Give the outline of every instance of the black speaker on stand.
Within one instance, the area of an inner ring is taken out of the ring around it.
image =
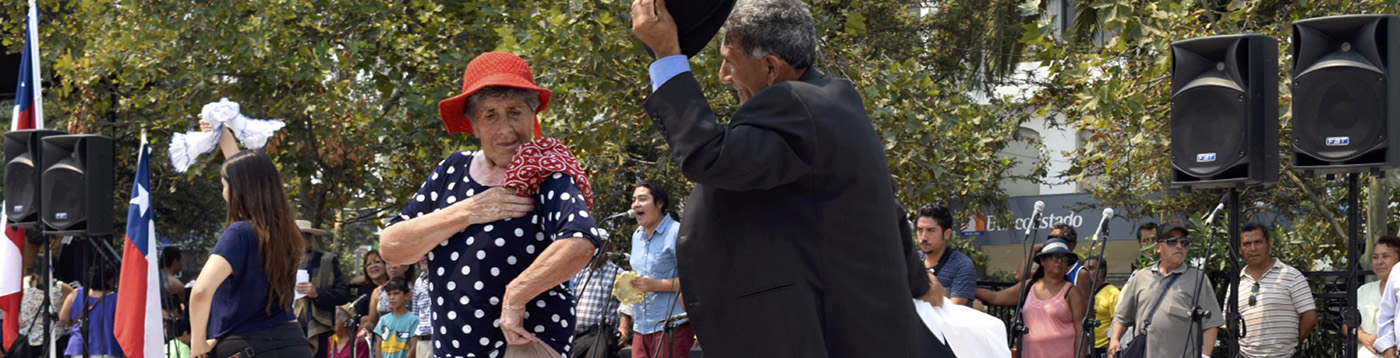
[[[1231,210],[1229,265],[1228,273],[1239,271],[1237,228],[1240,220],[1239,187],[1277,182],[1279,173],[1278,126],[1278,41],[1272,37],[1256,34],[1237,34],[1197,38],[1174,42],[1172,46],[1171,117],[1171,147],[1172,185],[1189,188],[1228,188],[1228,205]],[[1232,294],[1226,297],[1224,316],[1227,332],[1224,337],[1229,357],[1238,356],[1239,340],[1247,330],[1241,323],[1238,305],[1239,285],[1237,275],[1228,275]],[[1200,300],[1214,300],[1215,296],[1205,298],[1200,284],[1188,290],[1193,290],[1192,330],[1184,336],[1185,351],[1200,354],[1202,340],[1207,321],[1219,319],[1201,307]],[[1206,262],[1210,262],[1214,235],[1208,232],[1206,236]],[[1203,275],[1206,267],[1199,267]]]
[[[41,220],[47,235],[97,236],[113,234],[114,202],[113,143],[110,138],[98,135],[77,134],[45,137],[42,141],[44,170],[41,178],[45,184],[42,189]]]
[[[1171,160],[1173,185],[1198,188],[1225,187],[1276,182],[1279,174],[1277,84],[1278,78],[1277,39],[1256,33],[1203,37],[1174,42],[1172,46],[1171,117]]]
[[[1378,174],[1382,170],[1400,167],[1400,103],[1400,45],[1400,18],[1392,14],[1378,15],[1347,15],[1307,19],[1294,22],[1292,26],[1293,52],[1293,168],[1306,174],[1345,172],[1348,190],[1346,215],[1348,224],[1346,291],[1347,304],[1341,317],[1347,328],[1343,336],[1345,357],[1355,357],[1357,351],[1356,328],[1361,322],[1356,292],[1364,277],[1359,262],[1367,244],[1360,231],[1359,173],[1368,171]]]

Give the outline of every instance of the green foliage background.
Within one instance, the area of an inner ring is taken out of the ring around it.
[[[248,117],[284,119],[289,125],[267,147],[279,165],[300,216],[336,234],[320,244],[341,254],[374,241],[375,228],[398,210],[434,165],[451,151],[476,148],[475,137],[445,134],[435,104],[460,91],[462,70],[470,59],[485,51],[510,51],[529,60],[539,84],[556,92],[550,108],[541,115],[545,133],[565,141],[586,166],[595,188],[598,213],[621,212],[630,205],[631,184],[645,177],[665,184],[682,200],[691,185],[677,172],[665,144],[642,114],[640,104],[650,92],[646,68],[650,60],[630,33],[630,2],[594,0],[514,1],[396,1],[265,0],[196,2],[85,0],[40,2],[45,115],[49,127],[110,136],[117,142],[117,188],[129,188],[139,133],[147,130],[153,142],[152,175],[158,234],[195,251],[210,248],[224,224],[216,170],[223,160],[214,152],[185,174],[174,173],[164,150],[172,133],[195,129],[200,106],[225,96],[239,103]],[[1016,66],[1023,26],[1035,18],[1021,10],[1022,1],[886,1],[812,0],[820,44],[818,71],[851,79],[863,92],[869,112],[884,139],[901,200],[912,208],[923,202],[956,200],[972,208],[1000,208],[1004,200],[1001,185],[1015,161],[995,154],[1011,140],[1030,113],[994,97],[990,105],[978,104],[968,93],[996,83]],[[721,118],[732,112],[738,103],[713,74],[720,62],[715,44],[690,62]],[[11,53],[20,52],[26,5],[18,0],[0,2],[4,48]],[[613,237],[628,237],[633,224],[621,222]],[[937,9],[931,16],[917,16],[919,7]],[[125,190],[116,190],[116,202],[125,203]],[[1014,56],[985,56],[990,51]]]

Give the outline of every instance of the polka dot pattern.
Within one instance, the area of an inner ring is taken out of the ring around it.
[[[499,323],[504,287],[533,263],[555,238],[571,237],[580,232],[596,246],[599,242],[596,235],[586,236],[596,231],[592,216],[578,214],[588,210],[584,197],[568,175],[549,175],[539,183],[539,193],[534,194],[535,210],[524,217],[468,227],[439,244],[428,255],[430,295],[434,332],[434,355],[438,357],[473,357],[504,356],[506,344]],[[489,189],[471,178],[469,169],[473,151],[453,154],[434,171],[438,178],[427,180],[399,215],[390,219],[389,226],[471,198]],[[538,326],[544,329],[536,336],[562,354],[568,352],[573,332],[572,294],[561,284],[525,303],[526,311],[523,327],[533,333]],[[555,192],[553,200],[545,198],[550,191]],[[571,200],[561,200],[566,192]],[[572,215],[574,220],[563,220]]]

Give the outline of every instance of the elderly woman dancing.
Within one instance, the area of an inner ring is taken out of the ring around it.
[[[568,353],[574,328],[573,297],[562,284],[584,267],[601,241],[590,213],[591,191],[571,154],[551,138],[541,138],[537,114],[547,107],[551,92],[534,84],[532,73],[523,59],[510,53],[487,52],[473,59],[465,70],[462,94],[440,102],[440,116],[450,132],[468,132],[480,139],[481,150],[453,152],[436,167],[400,213],[389,222],[380,239],[382,257],[391,264],[410,264],[427,254],[430,302],[433,320],[432,345],[436,357],[499,357],[508,349],[541,349],[541,342],[556,356]]]

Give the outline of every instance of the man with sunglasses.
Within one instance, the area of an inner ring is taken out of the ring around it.
[[[1123,335],[1131,325],[1138,332],[1145,332],[1146,345],[1145,356],[1149,358],[1182,357],[1189,347],[1199,346],[1205,357],[1213,350],[1219,326],[1224,325],[1224,319],[1211,284],[1202,272],[1185,264],[1190,243],[1189,232],[1185,227],[1173,223],[1162,227],[1154,247],[1160,258],[1157,263],[1135,273],[1122,289],[1118,306],[1115,311],[1108,349],[1108,356],[1115,356],[1123,347]],[[1197,341],[1197,330],[1191,330],[1192,322],[1189,314],[1197,304],[1209,314],[1200,327],[1205,327],[1202,341]],[[1200,299],[1196,300],[1194,294],[1200,294]]]
[[[1239,286],[1243,293],[1239,298],[1239,307],[1248,333],[1240,340],[1240,353],[1245,357],[1291,357],[1300,342],[1307,338],[1318,321],[1313,296],[1305,278],[1300,271],[1271,256],[1271,240],[1267,228],[1257,223],[1250,222],[1242,227],[1240,237],[1240,254],[1248,264],[1239,274],[1240,279]]]

